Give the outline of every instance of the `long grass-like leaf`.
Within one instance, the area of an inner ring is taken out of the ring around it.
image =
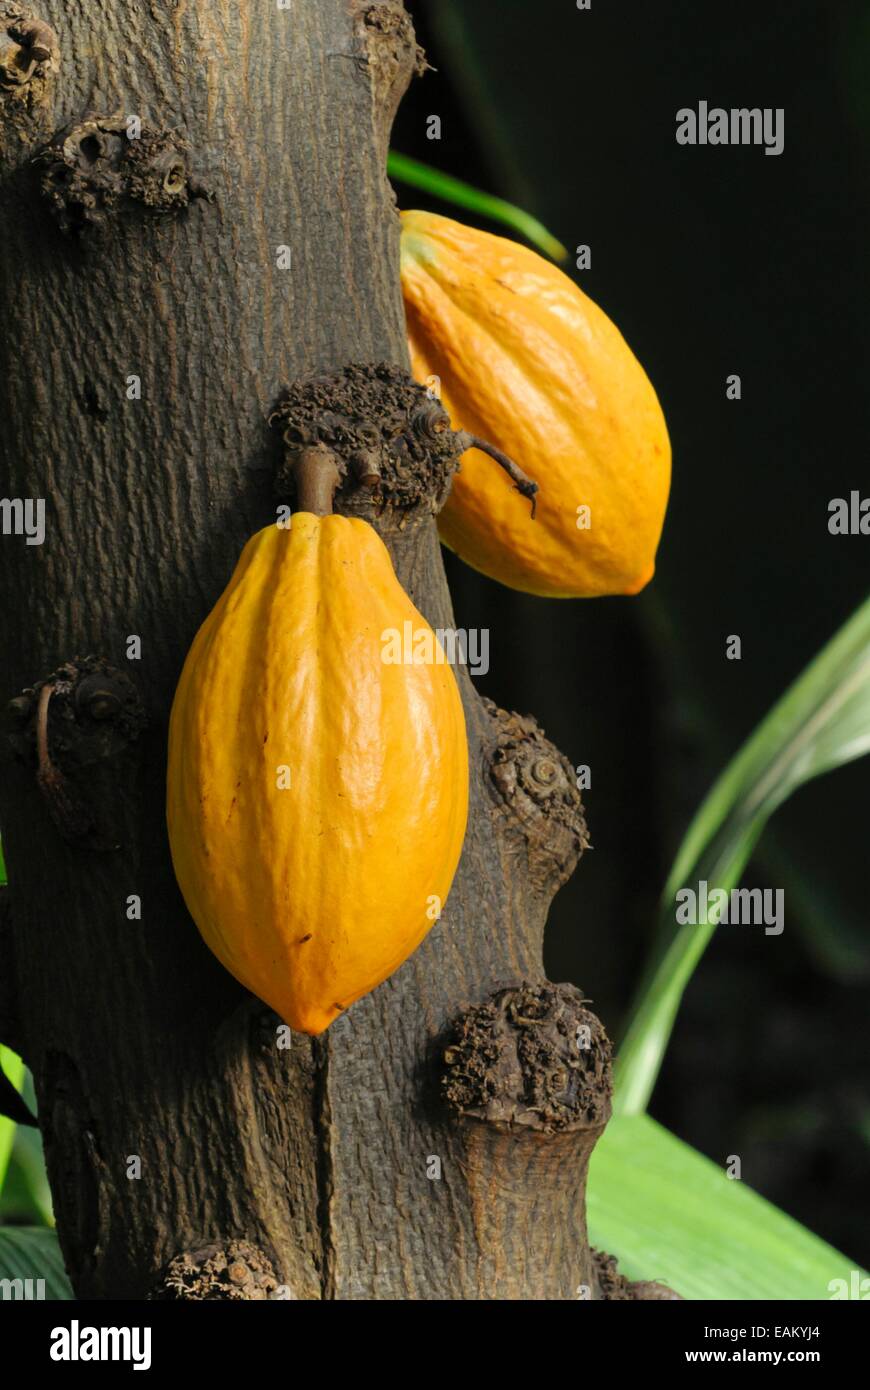
[[[483,217],[502,223],[517,232],[533,245],[557,262],[564,262],[568,257],[568,251],[537,219],[519,207],[398,152],[390,151],[388,158],[388,172],[394,179],[421,190],[441,200],[474,212]]]
[[[719,888],[729,893],[736,886],[769,817],[795,789],[807,781],[870,752],[870,603],[868,599],[825,647],[770,712],[716,782],[689,828],[665,887],[661,907],[661,947],[642,986],[617,1060],[615,1105],[620,1113],[635,1114],[645,1109],[657,1077],[683,992],[715,929],[721,913],[712,909],[698,924],[677,924],[674,898],[679,889],[706,882],[710,892]]]
[[[662,1281],[688,1300],[822,1300],[870,1297],[870,1280],[865,1271],[776,1208],[740,1180],[735,1179],[645,1115],[615,1116],[594,1150],[589,1173],[588,1220],[591,1243],[617,1256],[621,1271],[631,1279]]]

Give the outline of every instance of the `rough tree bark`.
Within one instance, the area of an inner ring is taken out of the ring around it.
[[[275,1017],[224,973],[201,943],[173,882],[164,824],[165,743],[171,697],[191,638],[228,579],[245,539],[275,516],[272,477],[277,441],[265,422],[283,384],[354,361],[406,363],[395,207],[384,169],[393,111],[419,60],[407,16],[392,0],[296,0],[288,9],[199,0],[144,3],[39,0],[35,27],[18,4],[5,4],[0,39],[2,493],[10,499],[46,499],[45,544],[0,535],[0,669],[8,699],[89,653],[105,662],[72,668],[14,705],[2,780],[2,833],[11,883],[2,922],[0,1039],[20,1048],[34,1073],[61,1243],[79,1297],[266,1296],[277,1282],[297,1298],[548,1298],[633,1296],[589,1255],[584,1214],[585,1160],[608,1112],[606,1047],[594,1021],[593,1074],[562,1073],[557,1015],[575,1025],[584,1010],[570,990],[493,993],[519,981],[543,982],[541,944],[547,905],[582,850],[583,822],[569,767],[531,724],[486,708],[460,672],[472,750],[471,822],[460,870],[445,913],[410,962],[315,1041],[299,1036],[279,1051]],[[399,578],[433,626],[450,626],[451,612],[430,508],[402,515],[388,508],[374,520],[392,552]],[[128,116],[142,117],[140,143],[125,142]],[[141,1178],[128,1177],[130,1155],[141,1157]],[[476,1065],[488,1084],[475,1095]]]

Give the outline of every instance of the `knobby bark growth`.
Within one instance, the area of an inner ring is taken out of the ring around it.
[[[609,1112],[607,1041],[576,990],[545,985],[540,951],[548,902],[583,850],[585,829],[571,768],[533,723],[482,702],[460,669],[472,756],[471,818],[462,863],[445,913],[410,962],[315,1041],[295,1035],[289,1051],[277,1047],[276,1017],[240,989],[202,946],[172,878],[164,822],[165,745],[171,697],[192,636],[228,580],[245,539],[275,516],[272,474],[280,448],[268,417],[286,384],[356,362],[407,364],[398,270],[398,223],[384,163],[394,109],[421,58],[405,11],[392,0],[297,0],[287,9],[198,0],[170,4],[39,0],[38,14],[0,5],[0,293],[4,325],[0,393],[3,493],[10,499],[45,499],[45,543],[0,536],[0,669],[11,708],[0,799],[10,885],[0,918],[0,1039],[21,1051],[33,1070],[62,1248],[76,1292],[83,1297],[269,1297],[279,1286],[295,1298],[572,1298],[633,1296],[606,1261],[595,1263],[587,1245],[584,1196],[586,1160]],[[435,629],[453,625],[431,504],[376,506],[373,474],[343,505],[370,516],[391,550],[399,579]],[[592,1046],[576,1051],[577,1030],[586,1027]]]

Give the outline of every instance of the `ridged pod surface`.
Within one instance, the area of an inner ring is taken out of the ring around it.
[[[391,664],[384,661],[384,632],[405,630],[434,635],[396,579],[388,552],[374,530],[363,520],[299,512],[288,530],[272,524],[248,541],[228,586],[196,636],[183,668],[170,720],[167,815],[174,870],[189,910],[207,945],[234,976],[269,1005],[294,1029],[317,1035],[358,998],[376,987],[413,952],[433,924],[433,899],[445,902],[461,852],[467,818],[468,766],[464,717],[455,676],[447,663]]]
[[[539,484],[536,519],[531,521],[529,505],[491,459],[475,448],[467,452],[439,520],[440,538],[468,564],[510,587],[546,597],[576,597],[636,593],[651,579],[669,493],[671,453],[664,417],[652,385],[614,324],[565,274],[537,254],[513,242],[436,215],[415,211],[402,213],[402,281],[413,370],[418,381],[439,377],[441,399],[455,426],[494,443]]]

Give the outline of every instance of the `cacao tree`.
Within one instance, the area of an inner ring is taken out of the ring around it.
[[[15,1],[0,14],[0,241],[2,245],[2,472],[7,520],[0,546],[0,668],[10,705],[0,801],[8,873],[0,940],[0,1035],[32,1068],[61,1245],[75,1292],[81,1298],[538,1299],[669,1297],[659,1286],[630,1286],[587,1243],[584,1201],[586,1161],[609,1116],[609,1046],[578,990],[545,981],[540,950],[548,906],[587,843],[573,770],[533,721],[483,702],[460,667],[471,771],[470,816],[460,867],[444,913],[409,962],[314,1040],[297,1033],[282,1047],[278,1018],[219,967],[192,927],[171,870],[164,816],[167,720],[185,654],[251,533],[273,521],[284,448],[269,419],[287,385],[358,364],[408,366],[399,276],[399,220],[385,168],[391,119],[422,58],[406,11],[392,0],[294,0],[293,4],[66,5],[60,0]],[[421,450],[410,488],[342,486],[336,507],[370,520],[388,546],[399,581],[435,629],[453,624],[434,518],[446,487],[443,457]],[[592,1045],[568,1055],[581,1026]]]

